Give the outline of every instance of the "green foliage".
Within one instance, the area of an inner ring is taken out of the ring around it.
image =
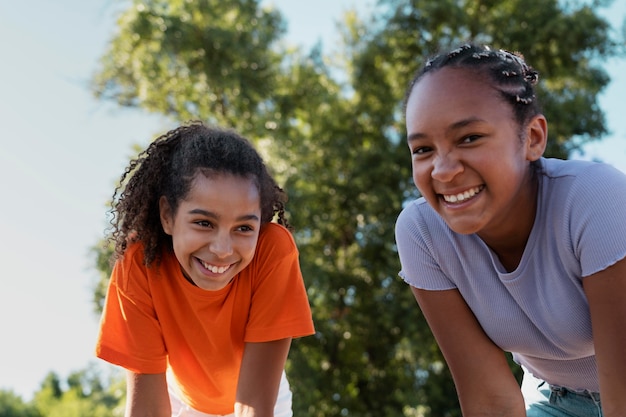
[[[490,43],[496,47],[523,51],[530,63],[542,73],[540,92],[550,125],[549,155],[564,157],[587,141],[601,138],[607,128],[596,98],[609,81],[605,71],[598,66],[601,60],[620,52],[618,41],[610,38],[607,23],[594,13],[599,3],[590,6],[554,0],[382,0],[370,21],[362,21],[355,12],[347,13],[341,31],[344,44],[333,60],[318,47],[308,52],[281,49],[277,41],[285,30],[279,12],[260,8],[258,1],[240,0],[164,1],[136,1],[119,18],[119,32],[112,41],[94,81],[94,91],[99,97],[116,99],[121,105],[138,106],[181,122],[193,117],[232,127],[254,140],[290,196],[289,213],[301,254],[301,262],[316,325],[317,335],[294,341],[287,367],[294,394],[294,415],[315,417],[338,416],[460,416],[455,390],[441,354],[407,286],[397,276],[399,265],[394,243],[394,222],[404,203],[416,196],[404,134],[402,100],[409,80],[428,55],[467,39]],[[99,312],[109,271],[110,249],[97,249],[97,266],[103,273],[94,301]]]
[[[41,417],[37,409],[31,404],[25,403],[20,396],[17,395],[10,391],[6,391],[0,390],[0,417]]]
[[[93,366],[70,374],[66,380],[62,381],[56,373],[51,372],[47,375],[31,401],[27,403],[11,392],[0,391],[0,417],[118,417],[124,416],[125,382],[120,371],[114,371],[105,383],[99,372]]]
[[[100,373],[91,367],[70,374],[64,384],[54,372],[49,373],[42,384],[40,390],[36,392],[33,401],[34,406],[41,416],[50,417],[111,417],[124,416],[125,382],[120,373],[114,373],[105,384],[102,380]]]
[[[93,82],[96,95],[114,99],[124,106],[139,106],[149,111],[165,114],[181,120],[196,118],[207,118],[213,122],[248,132],[262,103],[274,88],[274,73],[280,62],[280,56],[270,48],[284,31],[281,17],[277,12],[260,10],[256,0],[227,1],[219,0],[154,0],[136,1],[118,18],[119,34],[111,43],[109,52],[102,57],[102,69]]]

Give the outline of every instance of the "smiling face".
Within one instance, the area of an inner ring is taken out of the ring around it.
[[[536,198],[529,161],[539,159],[545,147],[546,131],[545,117],[538,115],[523,129],[516,123],[511,107],[489,83],[487,78],[472,70],[448,67],[426,74],[415,84],[407,102],[406,119],[408,143],[412,157],[413,179],[421,194],[455,232],[464,234],[477,233],[485,240],[498,241],[510,234],[528,234],[533,223]]]
[[[172,237],[174,253],[187,279],[204,290],[218,290],[225,287],[239,272],[249,265],[254,255],[261,225],[260,197],[258,187],[252,179],[225,174],[213,175],[209,177],[202,174],[196,174],[186,199],[181,201],[175,214],[163,196],[160,201],[160,209],[161,221],[164,231]]]

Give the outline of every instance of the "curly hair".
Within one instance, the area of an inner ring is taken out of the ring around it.
[[[511,52],[504,50],[493,50],[488,46],[469,43],[435,56],[427,61],[423,68],[416,72],[407,89],[404,100],[404,111],[406,112],[407,103],[413,88],[424,75],[446,67],[471,69],[485,74],[502,96],[512,107],[518,125],[522,127],[536,115],[541,113],[541,109],[535,93],[535,87],[539,79],[539,73],[525,62],[523,55],[518,52]]]
[[[195,175],[201,173],[208,176],[225,173],[252,179],[259,190],[261,210],[261,225],[270,222],[275,218],[278,223],[289,228],[284,211],[287,196],[271,176],[261,157],[248,140],[233,131],[206,125],[199,121],[191,121],[158,137],[128,165],[121,177],[119,186],[115,189],[111,205],[112,227],[110,238],[115,243],[115,258],[122,256],[131,241],[143,242],[145,262],[148,267],[154,260],[158,261],[163,249],[172,250],[172,238],[164,232],[160,221],[159,200],[164,196],[175,214],[181,200],[185,199],[189,192]]]

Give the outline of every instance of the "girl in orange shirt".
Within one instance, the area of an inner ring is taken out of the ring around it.
[[[298,252],[284,216],[285,194],[269,174],[261,158],[248,141],[232,131],[214,128],[195,122],[170,131],[156,139],[125,170],[113,199],[113,231],[116,259],[107,294],[96,351],[98,357],[127,369],[127,396],[126,417],[149,416],[291,416],[291,393],[283,370],[292,338],[314,334],[314,328],[298,261]]]

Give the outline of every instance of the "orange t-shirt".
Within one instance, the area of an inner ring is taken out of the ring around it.
[[[260,342],[311,335],[314,331],[310,308],[300,269],[297,248],[290,232],[278,224],[269,223],[261,229],[255,254],[251,263],[224,288],[217,291],[207,291],[195,286],[186,280],[173,253],[164,253],[160,263],[155,262],[149,267],[144,266],[143,245],[134,243],[115,265],[109,285],[95,353],[100,358],[137,373],[162,373],[169,369],[175,379],[178,390],[184,401],[197,410],[211,414],[228,414],[233,412],[237,382],[245,342]]]

